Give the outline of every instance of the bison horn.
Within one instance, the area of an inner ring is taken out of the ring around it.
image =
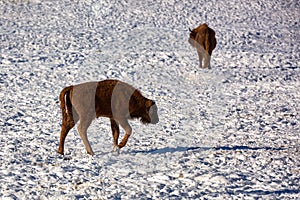
[[[189,27],[189,31],[192,32],[192,31]]]

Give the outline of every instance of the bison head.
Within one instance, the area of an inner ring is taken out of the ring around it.
[[[147,124],[152,123],[150,124],[155,124],[159,122],[159,119],[157,111],[158,110],[156,105],[154,101],[150,100],[147,100],[145,104],[144,111],[142,115],[141,116],[141,121],[143,124]]]
[[[196,32],[195,28],[194,30],[192,30],[189,28],[190,33],[190,37],[191,39],[195,39],[196,37],[197,32]]]

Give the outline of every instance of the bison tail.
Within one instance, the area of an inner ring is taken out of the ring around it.
[[[210,46],[210,40],[209,36],[210,38],[209,34],[208,29],[205,34],[205,48],[206,52],[209,52]]]
[[[59,99],[60,101],[60,106],[63,118],[63,119],[67,119],[69,115],[71,118],[72,116],[72,107],[70,94],[71,90],[72,92],[73,86],[71,86],[64,88],[60,93]]]

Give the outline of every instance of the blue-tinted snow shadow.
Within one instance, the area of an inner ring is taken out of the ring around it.
[[[154,154],[158,154],[173,153],[178,152],[197,151],[206,151],[211,150],[218,151],[220,150],[227,151],[245,150],[244,151],[250,150],[254,151],[263,150],[277,151],[286,150],[286,148],[280,148],[282,147],[277,148],[271,147],[259,147],[239,146],[231,146],[233,147],[226,146],[223,146],[219,147],[165,147],[160,149],[140,150],[134,150],[129,152],[131,153],[135,153]]]
[[[261,196],[266,195],[274,195],[291,194],[299,194],[300,192],[300,190],[298,189],[284,189],[280,190],[271,191],[259,190],[255,190],[245,191],[241,191],[229,192],[230,195],[234,195],[245,194],[250,195],[252,194]]]
[[[250,190],[246,191],[242,190],[232,191],[228,191],[225,193],[211,192],[209,193],[205,192],[201,192],[201,195],[210,195],[217,196],[225,194],[233,196],[242,195],[250,195],[254,197],[257,196],[261,197],[269,195],[275,196],[274,195],[279,197],[280,195],[289,194],[289,195],[298,194],[300,193],[300,190],[298,189],[283,189],[281,190],[268,191],[266,190]]]

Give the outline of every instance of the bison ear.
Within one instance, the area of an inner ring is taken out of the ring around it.
[[[154,104],[156,104],[151,100],[147,100],[145,104],[147,108],[149,108]]]

